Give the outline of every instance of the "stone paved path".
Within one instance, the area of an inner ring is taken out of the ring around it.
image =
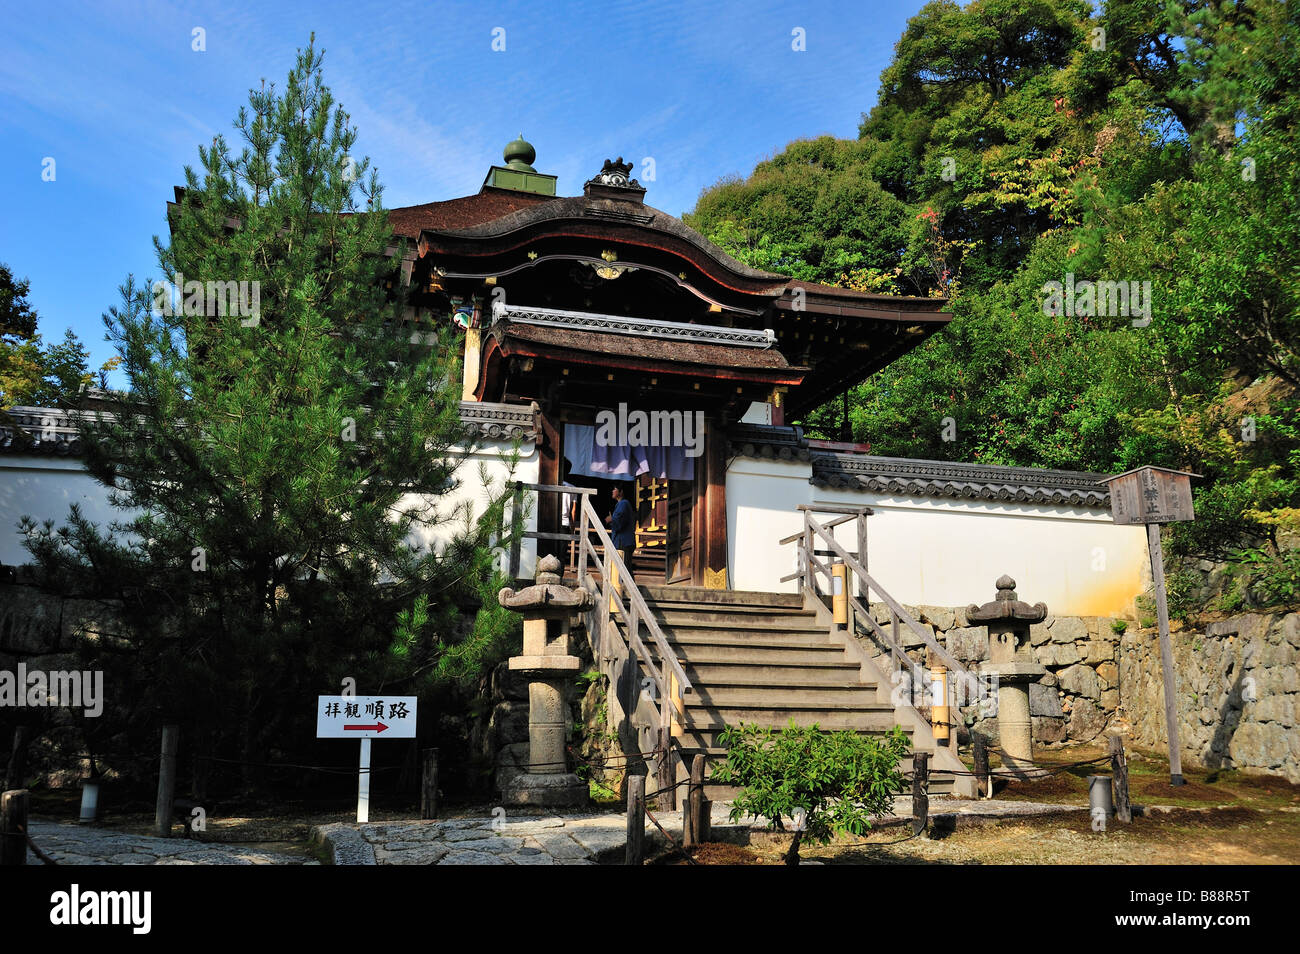
[[[73,824],[30,821],[29,834],[39,848],[61,865],[235,865],[320,864],[307,856],[257,848],[198,842],[186,839],[163,839],[141,834],[126,833]],[[41,865],[41,861],[29,850],[28,864]]]
[[[340,823],[320,826],[313,831],[313,840],[331,850],[335,865],[584,865],[622,862],[626,836],[626,818],[620,813],[558,816],[485,816],[440,820],[372,823],[363,825]],[[936,800],[931,803],[931,816],[946,814],[992,818],[1017,817],[1061,811],[1086,811],[1086,808],[1001,800]],[[895,800],[895,814],[881,820],[882,826],[910,822],[911,798],[903,797]],[[682,812],[655,813],[655,817],[674,839],[681,840]],[[714,803],[711,820],[714,831],[735,825],[729,819],[730,803]],[[647,853],[668,846],[665,836],[648,819],[646,825]],[[736,826],[767,829],[764,819]]]

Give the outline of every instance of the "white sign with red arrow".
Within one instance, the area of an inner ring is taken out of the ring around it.
[[[391,739],[416,737],[417,696],[318,696],[317,738],[378,738]]]
[[[317,738],[358,739],[360,744],[357,820],[359,824],[368,822],[370,784],[371,738],[398,739],[416,737],[417,696],[319,696],[317,714]]]

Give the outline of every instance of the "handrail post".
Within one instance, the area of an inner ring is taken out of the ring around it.
[[[809,512],[803,510],[803,558],[801,562],[801,567],[803,574],[803,583],[809,590],[817,590],[813,577],[813,525],[809,519]]]
[[[867,515],[866,510],[858,513],[857,522],[857,541],[858,561],[864,572],[869,572],[868,561],[868,548]],[[858,595],[860,599],[864,596],[865,580],[858,578]]]
[[[587,541],[588,531],[587,527],[589,502],[588,496],[584,493],[581,497],[578,548],[579,553],[577,571],[578,587],[584,586],[587,574]]]

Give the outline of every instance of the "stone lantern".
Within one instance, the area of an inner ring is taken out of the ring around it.
[[[568,770],[565,745],[569,727],[568,687],[581,668],[581,660],[570,652],[570,630],[574,615],[593,606],[593,597],[586,589],[561,586],[560,561],[552,555],[539,560],[534,584],[518,591],[505,587],[497,594],[500,605],[523,615],[523,654],[509,659],[508,668],[525,676],[529,687],[529,758],[527,771],[509,782],[503,793],[506,804],[557,807],[584,806],[588,800],[588,785]]]
[[[998,703],[997,715],[999,742],[1004,755],[1004,765],[1012,774],[1023,775],[1025,769],[1033,767],[1032,732],[1028,685],[1046,674],[1046,669],[1035,660],[1030,641],[1030,626],[1045,621],[1048,610],[1046,604],[1040,602],[1031,606],[1017,599],[1014,580],[1006,574],[996,580],[997,594],[995,600],[982,606],[970,605],[965,614],[972,625],[987,624],[989,639],[989,661],[980,667],[981,674],[990,674],[998,679]]]

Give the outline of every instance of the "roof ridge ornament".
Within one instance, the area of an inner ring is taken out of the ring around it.
[[[597,177],[602,184],[611,186],[624,187],[631,185],[640,185],[635,180],[631,179],[630,174],[634,163],[622,161],[624,157],[620,156],[615,160],[605,159],[601,170]]]
[[[646,190],[638,181],[630,176],[634,163],[625,161],[620,155],[616,160],[606,158],[600,171],[584,184],[584,195],[590,199],[606,199],[643,204],[643,197]]]

